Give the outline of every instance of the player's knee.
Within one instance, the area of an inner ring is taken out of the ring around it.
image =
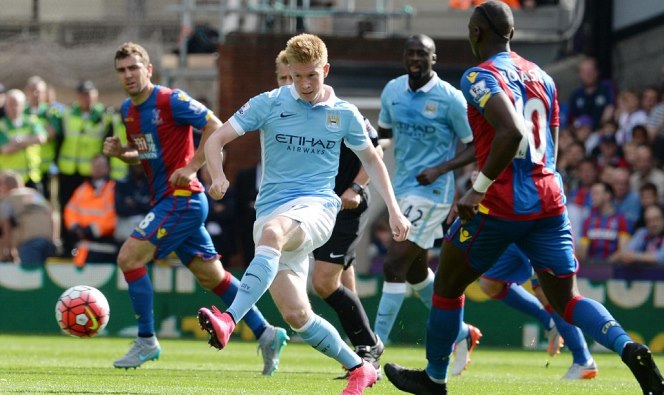
[[[314,289],[318,296],[324,299],[333,293],[339,287],[337,284],[333,284],[328,278],[313,276],[312,279],[312,284]]]
[[[121,271],[125,272],[131,270],[137,269],[144,266],[145,264],[142,259],[128,249],[122,248],[118,254],[117,263]]]
[[[195,257],[188,267],[189,269],[196,278],[201,286],[206,289],[211,290],[215,288],[225,279],[225,275],[231,275],[229,272],[225,272],[219,260],[216,260],[212,262],[202,260],[201,258]]]
[[[200,285],[204,288],[208,290],[212,290],[218,286],[222,279],[218,276],[213,276],[208,273],[205,273],[198,276],[197,275],[197,279]]]
[[[480,278],[479,283],[480,288],[485,294],[491,298],[495,298],[504,290],[505,284],[501,282],[491,280],[484,278]]]
[[[259,242],[259,245],[265,245],[273,247],[277,247],[280,251],[283,246],[284,242],[284,235],[283,230],[280,226],[276,224],[268,223],[263,227],[261,235]]]
[[[286,309],[281,312],[284,319],[292,328],[301,328],[307,323],[309,318],[311,314],[310,310],[302,308],[298,308],[296,309]]]

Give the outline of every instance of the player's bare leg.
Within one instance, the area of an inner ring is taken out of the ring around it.
[[[341,363],[350,372],[346,389],[341,393],[356,394],[361,394],[364,389],[373,385],[377,379],[377,373],[371,364],[364,362],[341,338],[337,330],[328,322],[314,313],[311,309],[306,289],[306,280],[291,270],[282,270],[277,275],[270,289],[274,302],[284,318],[295,331],[299,333],[303,340],[317,350]]]

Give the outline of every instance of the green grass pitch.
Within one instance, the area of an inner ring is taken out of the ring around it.
[[[333,379],[342,373],[337,363],[315,351],[305,344],[290,342],[283,352],[279,369],[273,377],[261,377],[262,360],[256,351],[256,343],[237,340],[232,342],[222,351],[218,352],[200,340],[161,340],[162,354],[160,360],[147,363],[139,369],[113,369],[112,362],[130,348],[130,339],[101,337],[90,339],[79,339],[63,336],[34,336],[0,335],[0,394],[288,394],[339,394],[346,382]],[[603,353],[594,355],[600,370],[598,378],[587,381],[564,381],[560,379],[571,363],[571,355],[566,351],[552,359],[543,352],[484,348],[480,345],[474,353],[472,365],[462,376],[450,378],[448,387],[450,394],[518,394],[525,395],[568,394],[597,395],[624,394],[640,394],[639,387],[629,371],[615,354]],[[396,362],[407,366],[420,368],[424,366],[424,348],[420,346],[388,346],[382,358],[382,362]],[[368,395],[395,394],[399,393],[385,378],[364,393]],[[660,367],[664,364],[661,355],[656,355]]]

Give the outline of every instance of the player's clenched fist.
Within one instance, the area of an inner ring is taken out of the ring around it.
[[[225,179],[219,180],[214,180],[210,186],[208,190],[208,194],[215,200],[219,200],[223,198],[230,184],[228,180],[224,178]]]
[[[408,238],[411,228],[411,224],[409,220],[399,212],[397,215],[391,216],[389,220],[391,229],[392,231],[393,239],[398,242],[404,241]]]
[[[108,156],[116,157],[122,154],[122,145],[118,137],[113,136],[106,138],[104,142],[103,149],[103,153]]]

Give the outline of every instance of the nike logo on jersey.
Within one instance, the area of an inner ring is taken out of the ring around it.
[[[342,257],[346,254],[338,254],[330,253],[330,258],[334,259],[337,258]]]
[[[281,118],[285,118],[290,117],[296,115],[295,113],[282,112],[280,115]]]

